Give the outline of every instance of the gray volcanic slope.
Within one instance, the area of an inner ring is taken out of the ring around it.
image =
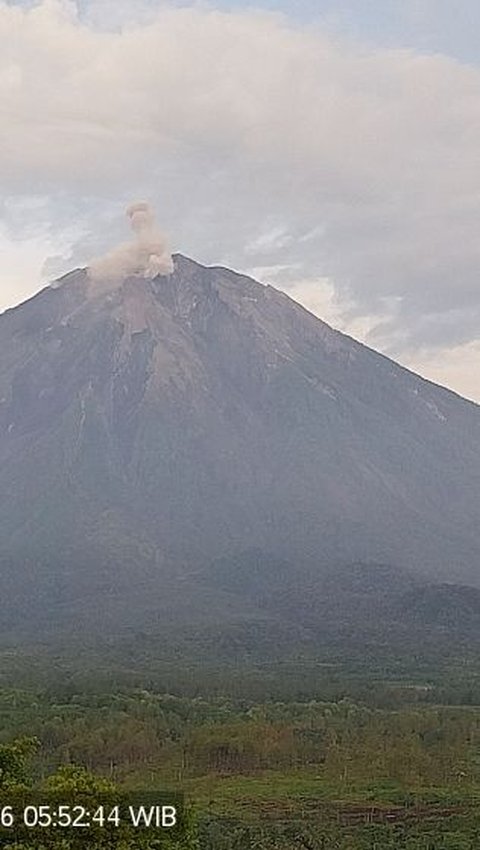
[[[74,271],[21,306],[0,315],[0,496],[2,628],[14,629],[20,621],[38,629],[70,619],[94,629],[170,616],[236,615],[237,600],[219,589],[215,596],[196,578],[211,561],[252,548],[291,564],[322,568],[359,561],[388,563],[434,579],[480,584],[480,407],[423,379],[326,325],[284,294],[224,268],[207,268],[176,254],[174,274],[151,281],[130,278],[114,289],[92,284],[84,270]]]

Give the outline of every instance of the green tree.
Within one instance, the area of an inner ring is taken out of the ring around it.
[[[39,747],[39,742],[37,738],[33,737],[24,737],[14,740],[12,743],[0,745],[0,791],[14,789],[31,784],[31,777],[29,774],[29,767],[31,759]]]

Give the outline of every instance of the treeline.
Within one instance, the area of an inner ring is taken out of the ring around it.
[[[337,702],[345,698],[372,708],[395,710],[414,704],[480,706],[480,663],[478,653],[468,646],[462,654],[435,658],[427,653],[407,653],[400,657],[391,650],[388,641],[368,651],[365,647],[325,647],[321,656],[294,654],[281,660],[255,660],[246,654],[227,662],[199,660],[183,653],[171,655],[171,646],[138,636],[133,641],[129,638],[119,642],[84,645],[80,639],[54,652],[51,647],[24,648],[14,647],[0,651],[0,687],[7,689],[32,690],[64,704],[77,694],[88,694],[128,692],[144,688],[155,693],[168,693],[187,698],[227,699],[255,704],[267,702],[304,702],[308,701]]]
[[[142,690],[110,694],[70,694],[68,698],[10,689],[0,691],[0,734],[4,741],[23,735],[35,736],[40,743],[34,767],[38,779],[65,764],[78,764],[123,783],[194,783],[209,776],[255,776],[271,771],[289,775],[296,771],[315,776],[319,791],[332,788],[342,794],[357,786],[374,786],[408,790],[442,786],[452,789],[480,788],[480,708],[413,705],[392,711],[359,705],[346,698],[336,702],[269,702],[261,704],[223,699],[186,698]]]

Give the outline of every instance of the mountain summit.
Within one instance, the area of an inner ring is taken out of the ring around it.
[[[252,549],[294,570],[331,571],[337,564],[382,562],[433,579],[480,584],[480,407],[423,379],[328,326],[283,293],[222,267],[205,267],[177,253],[172,274],[150,280],[133,276],[114,286],[93,282],[85,270],[74,271],[23,304],[0,315],[0,494],[2,627],[15,630],[21,620],[40,630],[71,620],[96,628],[116,628],[127,622],[139,624],[186,610],[199,616],[213,605],[202,577],[211,565]],[[236,595],[219,590],[214,605],[236,611]]]

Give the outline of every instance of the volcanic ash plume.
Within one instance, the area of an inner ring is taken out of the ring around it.
[[[173,260],[165,237],[156,224],[154,213],[148,203],[140,202],[130,205],[125,212],[130,219],[132,229],[135,235],[133,239],[118,246],[103,256],[92,262],[88,270],[90,278],[96,281],[107,281],[116,282],[131,276],[136,276],[151,279],[159,275],[169,275],[173,270]]]

